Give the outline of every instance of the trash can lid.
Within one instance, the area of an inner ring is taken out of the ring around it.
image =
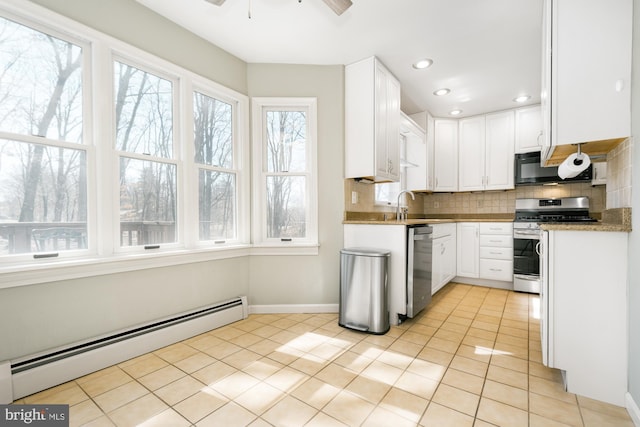
[[[386,249],[373,248],[355,247],[350,248],[345,248],[341,250],[341,254],[354,255],[376,257],[383,257],[391,255],[391,251]]]

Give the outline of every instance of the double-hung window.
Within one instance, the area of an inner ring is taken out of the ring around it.
[[[3,260],[11,262],[21,259],[63,257],[88,253],[89,235],[87,191],[88,185],[88,158],[93,153],[85,138],[86,118],[84,112],[87,104],[85,87],[87,78],[86,68],[88,49],[82,42],[57,35],[49,30],[47,33],[0,16],[0,169],[0,255]]]
[[[174,141],[174,81],[123,61],[114,60],[115,145],[118,157],[119,219],[119,243],[121,247],[140,246],[147,248],[156,248],[161,244],[175,243],[178,239],[177,226],[178,222],[177,197],[178,165]]]
[[[292,245],[311,246],[317,245],[317,227],[316,162],[316,98],[253,98],[254,196],[254,244],[260,246],[288,246]]]
[[[238,172],[236,168],[238,164],[235,132],[236,124],[234,103],[204,90],[194,90],[193,95],[194,139],[194,159],[198,172],[198,240],[204,243],[212,241],[217,245],[238,240]]]

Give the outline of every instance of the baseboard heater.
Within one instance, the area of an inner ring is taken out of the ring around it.
[[[247,299],[243,296],[209,306],[154,321],[110,334],[41,353],[6,362],[0,362],[0,404],[4,404],[57,385],[152,351],[248,317],[248,308]]]

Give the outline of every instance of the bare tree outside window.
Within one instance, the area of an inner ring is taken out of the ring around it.
[[[195,91],[194,96],[194,130],[195,162],[202,166],[199,169],[199,239],[203,241],[232,239],[237,236],[236,223],[236,174],[232,171],[233,165],[233,110],[230,104]]]
[[[86,154],[82,147],[82,50],[80,46],[38,31],[4,18],[0,18],[0,129],[12,138],[0,140],[0,253],[11,254],[45,251],[56,251],[87,248],[87,221]],[[79,144],[78,149],[69,149],[57,142]],[[39,139],[40,143],[34,143],[33,135]]]
[[[280,109],[269,109],[265,111],[266,141],[265,148],[266,168],[267,238],[302,238],[306,236],[306,178],[304,174],[307,168],[306,135],[307,129],[307,115],[305,111],[300,111]]]
[[[175,164],[161,162],[153,159],[173,159],[173,95],[172,82],[130,65],[114,61],[114,80],[116,131],[116,149],[121,152],[119,173],[120,185],[120,246],[132,246],[176,242],[177,176],[177,168]],[[123,154],[128,153],[148,156],[150,160],[143,160]]]

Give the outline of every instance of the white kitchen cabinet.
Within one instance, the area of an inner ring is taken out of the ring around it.
[[[462,277],[478,278],[480,274],[479,263],[479,252],[480,248],[479,239],[479,232],[480,228],[479,223],[457,223],[457,276]]]
[[[599,146],[595,141],[622,140],[630,135],[630,116],[633,0],[546,0],[543,23],[543,50],[542,101],[544,134],[543,160],[548,159],[557,146],[587,142],[593,142],[594,147]]]
[[[504,282],[513,282],[513,223],[509,222],[504,223],[480,223],[480,257],[479,261],[480,267],[480,278],[488,280],[492,280]]]
[[[371,57],[345,67],[345,178],[366,178],[378,181],[398,181],[400,177],[400,154],[399,149],[400,127],[400,83],[384,66],[377,58]]]
[[[523,153],[541,151],[542,121],[541,105],[535,105],[516,109],[515,112],[515,153]]]
[[[442,192],[452,192],[458,190],[458,121],[453,119],[434,119],[434,186],[433,191]]]
[[[459,120],[459,172],[458,191],[467,191],[514,189],[514,140],[515,136],[514,123],[514,111],[510,110]]]
[[[628,233],[621,232],[552,230],[543,232],[541,239],[542,246],[541,265],[542,282],[540,299],[541,309],[541,330],[543,361],[547,366],[563,370],[568,392],[624,407],[627,389],[628,291]]]
[[[401,155],[401,167],[406,168],[406,182],[405,189],[414,191],[425,191],[429,189],[428,176],[428,150],[426,138],[426,132],[421,128],[410,118],[401,112],[401,139],[404,139],[406,152],[403,159]]]
[[[456,276],[456,223],[447,223],[445,224],[436,224],[432,225],[433,229],[433,236],[432,281],[432,293],[433,295]]]
[[[474,223],[457,223],[457,279],[465,283],[506,288],[510,287],[508,282],[512,282],[513,278],[513,224],[509,222],[500,222]]]
[[[434,189],[434,126],[435,119],[427,112],[420,112],[409,116],[416,124],[424,129],[425,133],[426,166],[426,186],[420,190],[433,191]],[[413,163],[413,156],[408,154],[407,157],[408,161]]]
[[[485,116],[483,115],[459,120],[458,148],[459,152],[459,171],[458,186],[460,191],[471,191],[484,190],[486,177],[485,170]]]

